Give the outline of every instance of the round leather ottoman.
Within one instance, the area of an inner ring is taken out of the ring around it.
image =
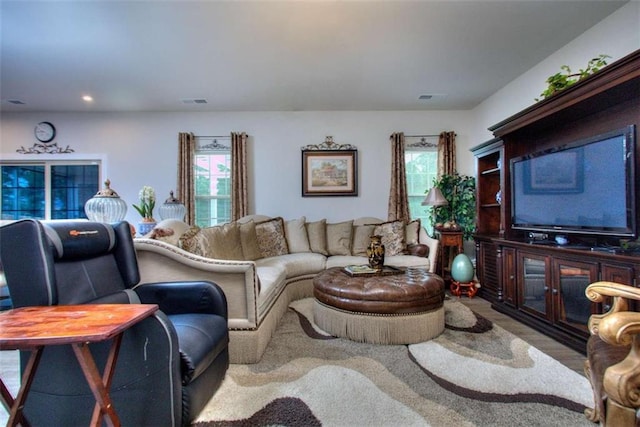
[[[440,276],[418,268],[407,268],[405,272],[393,275],[359,276],[352,277],[341,268],[336,267],[326,270],[313,279],[315,301],[313,309],[314,321],[319,327],[332,335],[357,341],[379,344],[410,344],[426,341],[440,334],[444,329],[444,281]]]

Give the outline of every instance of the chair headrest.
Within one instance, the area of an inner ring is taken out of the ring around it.
[[[70,259],[87,258],[109,253],[116,246],[116,239],[113,227],[108,224],[95,222],[73,221],[62,221],[60,222],[43,222],[44,229],[48,237],[55,249],[57,259]]]

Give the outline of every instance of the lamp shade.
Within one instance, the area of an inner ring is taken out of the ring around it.
[[[439,188],[435,187],[432,187],[425,198],[420,205],[435,206],[441,206],[448,205],[448,201],[446,199],[443,195]]]
[[[110,188],[110,180],[105,181],[105,188],[101,190],[93,197],[85,203],[84,209],[88,219],[92,221],[109,223],[123,220],[127,211],[127,206],[126,202],[122,200],[116,192]]]
[[[170,195],[159,209],[159,214],[162,220],[170,219],[174,219],[178,220],[183,221],[186,213],[186,209],[183,203],[175,197],[173,191],[170,191]]]

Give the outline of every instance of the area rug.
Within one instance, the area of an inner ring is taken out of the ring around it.
[[[591,388],[585,377],[568,368],[497,325],[478,315],[456,300],[445,300],[445,331],[435,339],[414,345],[372,345],[329,336],[313,324],[312,299],[304,299],[291,304],[260,362],[252,365],[231,365],[221,387],[194,423],[197,427],[230,426],[466,426],[593,426],[583,415],[584,408],[592,404]]]

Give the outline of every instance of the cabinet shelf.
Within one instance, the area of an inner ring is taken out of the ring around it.
[[[497,168],[494,168],[482,171],[481,174],[481,175],[485,175],[498,174],[498,176],[500,172],[500,168],[496,167]]]

